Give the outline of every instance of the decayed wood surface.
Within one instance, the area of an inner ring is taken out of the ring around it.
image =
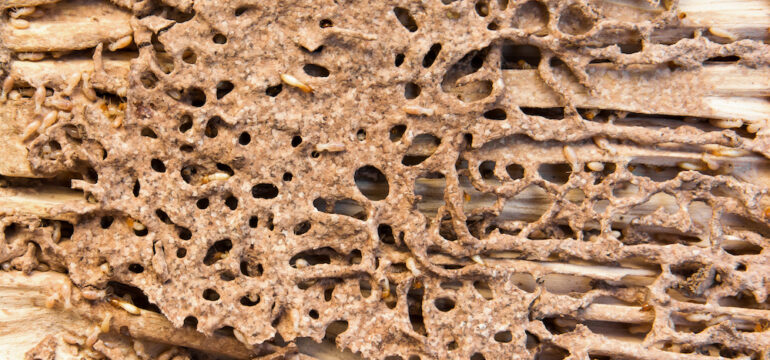
[[[770,72],[766,69],[751,69],[733,65],[709,65],[693,72],[648,74],[638,68],[628,73],[601,64],[592,66],[591,78],[599,87],[614,88],[623,92],[613,94],[613,99],[624,98],[620,102],[603,97],[601,93],[590,95],[585,88],[573,82],[570,86],[580,107],[610,109],[652,114],[692,116],[765,123],[770,112]],[[207,338],[193,330],[175,328],[161,315],[146,311],[134,316],[105,303],[94,306],[77,302],[70,310],[58,305],[50,309],[45,306],[46,299],[69,281],[65,275],[54,273],[36,273],[30,276],[15,272],[2,272],[0,278],[0,357],[19,358],[47,335],[68,329],[93,327],[109,313],[113,316],[111,328],[115,332],[125,325],[135,338],[189,347],[239,358],[248,358],[248,350],[232,338]],[[132,34],[129,12],[105,1],[2,0],[0,8],[7,8],[48,4],[29,20],[29,29],[13,29],[6,23],[0,39],[2,46],[19,53],[56,52],[90,49],[101,43],[108,44]],[[740,39],[765,39],[770,25],[770,2],[757,0],[684,0],[679,3],[680,10],[687,13],[686,27],[662,31],[655,40],[677,39],[699,27],[712,27],[729,33]],[[19,214],[72,221],[77,218],[73,213],[56,213],[63,205],[85,209],[89,206],[81,192],[60,188],[47,187],[38,189],[0,188],[0,216]],[[0,104],[0,152],[4,154],[0,167],[0,175],[15,177],[36,177],[27,160],[26,147],[21,135],[27,124],[35,118],[33,102],[28,98]],[[65,55],[59,58],[40,61],[12,61],[9,72],[21,84],[33,87],[44,85],[63,89],[71,75],[94,71],[93,60],[85,55]],[[512,103],[524,107],[556,107],[564,104],[538,75],[537,70],[504,70],[504,78]],[[626,276],[652,279],[659,274],[652,270],[553,263],[539,263],[545,272],[622,281]],[[633,324],[650,324],[655,315],[637,306],[592,304],[579,314],[579,320],[616,321]],[[620,149],[624,157],[653,165],[675,166],[683,161],[701,161],[699,154],[632,147]],[[738,167],[742,180],[766,186],[770,183],[765,159],[754,155],[742,155],[728,159]],[[521,204],[513,204],[502,211],[507,216],[539,216],[550,205],[550,199],[534,193]],[[130,54],[105,54],[105,71],[127,86]],[[303,340],[298,343],[303,351],[322,359],[355,358],[352,354],[341,354],[337,349]],[[644,9],[643,1],[618,1],[603,1],[626,10],[618,12],[618,19],[640,16],[639,12],[656,12],[660,9]],[[736,308],[721,308],[740,318],[770,320],[769,311]],[[582,160],[589,161],[618,161],[588,146],[574,148]],[[691,86],[688,91],[659,92],[677,77],[687,77]],[[572,278],[555,278],[549,286],[562,291],[570,290]],[[439,206],[440,198],[427,198],[421,210],[429,213]],[[664,199],[640,210],[641,215],[672,204]],[[488,257],[483,260],[493,266],[511,266],[512,260]],[[426,193],[438,193],[441,185],[431,181],[423,181]],[[568,162],[560,148],[555,148],[549,155],[553,161]],[[682,112],[681,103],[699,104],[697,112]],[[709,214],[693,214],[705,224]],[[608,318],[605,314],[622,314],[622,318]],[[649,106],[650,99],[655,99],[656,109]],[[737,327],[751,327],[751,321]],[[413,154],[422,154],[418,145]],[[472,190],[469,184],[463,184],[468,192]]]

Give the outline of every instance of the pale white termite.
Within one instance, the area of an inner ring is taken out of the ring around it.
[[[287,74],[281,74],[280,77],[282,81],[288,85],[295,87],[303,91],[304,92],[309,93],[313,91],[313,90],[310,86],[299,80],[295,77],[291,75]]]
[[[41,120],[34,120],[26,126],[22,133],[21,140],[25,141],[31,137],[39,128],[41,124]]]
[[[407,105],[403,107],[404,112],[408,114],[413,115],[431,116],[435,113],[435,109],[429,108],[413,105]]]
[[[405,264],[407,268],[411,271],[414,276],[419,276],[421,273],[419,269],[418,269],[414,258],[410,257],[408,259],[407,257]]]
[[[83,72],[81,76],[82,80],[82,91],[85,97],[90,101],[95,101],[97,98],[96,94],[91,85],[90,80],[91,74],[88,72]]]
[[[112,51],[116,51],[120,49],[124,48],[130,45],[133,39],[131,35],[127,35],[127,36],[121,38],[113,42],[108,46],[108,50]]]
[[[17,18],[13,18],[9,20],[9,23],[13,28],[18,29],[25,29],[29,28],[30,24],[29,21],[22,19]]]

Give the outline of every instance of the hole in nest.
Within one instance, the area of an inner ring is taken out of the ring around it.
[[[212,37],[212,41],[217,44],[225,44],[227,41],[227,37],[219,32]]]
[[[415,20],[407,9],[399,7],[394,8],[394,13],[396,17],[401,24],[405,28],[410,32],[414,32],[418,30],[418,26]]]
[[[514,180],[521,179],[524,177],[524,169],[521,165],[513,163],[506,166],[506,171],[510,177],[510,178]]]
[[[399,141],[403,136],[406,130],[406,125],[400,124],[392,127],[389,132],[389,137],[391,141],[396,142],[394,141]]]
[[[156,209],[155,213],[156,215],[163,223],[168,224],[173,224],[173,223],[166,212],[160,209]]]
[[[489,6],[486,0],[480,0],[476,2],[475,7],[474,7],[477,14],[481,17],[485,17],[489,15]]]
[[[402,159],[402,164],[408,166],[418,165],[430,157],[436,150],[441,143],[441,139],[432,134],[426,134],[421,134],[415,137],[406,152],[406,153]]]
[[[137,274],[144,272],[144,268],[142,265],[135,263],[128,265],[129,272],[130,271]]]
[[[339,335],[344,332],[348,329],[348,322],[344,320],[338,320],[332,322],[327,326],[324,339],[332,343],[336,343],[336,339]]]
[[[528,32],[534,32],[546,28],[549,20],[549,12],[546,6],[540,1],[531,0],[518,7],[513,18],[513,26],[524,30]]]
[[[421,88],[416,84],[412,82],[410,82],[405,85],[404,96],[407,99],[413,99],[417,98],[420,94],[421,92]]]
[[[193,329],[197,328],[198,321],[197,318],[196,318],[192,316],[186,316],[183,322],[184,326],[184,327],[193,328]]]
[[[262,275],[264,270],[262,264],[258,264],[254,265],[247,261],[241,261],[240,266],[240,270],[242,274],[249,277],[260,276]]]
[[[192,106],[197,107],[202,107],[206,102],[206,96],[204,92],[200,89],[196,87],[192,87],[185,92],[184,102]]]
[[[485,360],[485,356],[481,353],[480,352],[476,352],[471,356],[470,360]]]
[[[357,140],[362,141],[366,140],[366,135],[367,137],[366,131],[363,129],[359,129],[356,134],[356,136]]]
[[[293,178],[293,174],[289,172],[285,172],[282,177],[283,181],[289,182],[290,180],[291,182]]]
[[[354,176],[355,183],[361,193],[369,199],[375,201],[382,200],[386,198],[389,192],[389,185],[386,177],[380,170],[373,166],[367,165],[356,170]]]
[[[323,19],[319,21],[319,27],[322,28],[326,28],[331,27],[333,26],[333,22],[329,19]]]
[[[257,305],[260,301],[260,297],[258,295],[248,296],[248,295],[240,298],[240,304],[244,306],[248,306],[249,307]]]
[[[496,342],[503,343],[508,343],[512,341],[512,335],[511,331],[507,330],[503,331],[501,331],[496,333],[493,337]]]
[[[195,64],[197,61],[197,56],[195,52],[191,49],[190,50],[189,48],[184,50],[182,54],[182,58],[183,62],[190,64]]]
[[[394,63],[396,67],[400,67],[403,63],[405,59],[405,55],[400,53],[396,55]]]
[[[179,226],[178,228],[177,226],[177,232],[180,239],[185,240],[190,240],[192,236],[192,233],[188,228]]]
[[[442,297],[434,300],[434,304],[436,308],[440,311],[445,312],[447,312],[455,308],[455,302],[453,299],[446,297]]]
[[[498,108],[487,111],[483,115],[486,119],[493,120],[504,120],[508,117],[507,116],[506,112],[502,109]]]
[[[140,80],[143,86],[147,89],[151,89],[155,88],[156,85],[158,80],[154,73],[149,72],[145,72],[140,76]]]
[[[294,229],[294,234],[297,235],[301,235],[307,233],[311,228],[311,224],[309,221],[305,221],[296,225]]]
[[[239,144],[244,146],[249,144],[251,140],[251,137],[249,133],[247,132],[243,132],[239,135],[238,142]]]
[[[302,142],[302,137],[298,135],[296,135],[292,137],[291,141],[291,145],[292,147],[296,147],[300,145]]]
[[[197,200],[196,205],[199,209],[206,209],[209,205],[209,201],[207,198],[204,198]]]
[[[378,237],[381,242],[388,244],[395,244],[395,240],[391,226],[387,224],[380,224],[378,227]]]
[[[269,183],[261,183],[252,187],[252,195],[254,198],[271,199],[277,197],[279,192],[278,188],[274,185]]]
[[[310,76],[317,77],[327,77],[331,74],[330,73],[328,69],[322,66],[315,64],[310,63],[312,64],[308,64],[304,65],[303,69],[306,74]]]
[[[179,258],[184,258],[187,254],[187,250],[184,248],[178,248],[176,252],[176,256]]]
[[[141,188],[139,180],[136,180],[133,187],[132,192],[134,196],[134,197],[138,197],[140,192],[140,188]]]
[[[572,171],[571,165],[564,163],[559,163],[557,164],[541,164],[538,169],[539,176],[547,181],[558,184],[564,184],[568,181]]]
[[[164,163],[161,160],[157,159],[152,159],[151,162],[151,167],[154,171],[162,173],[166,171],[166,167]]]
[[[114,221],[114,218],[111,216],[102,216],[100,220],[100,226],[104,229],[106,229],[110,227]]]
[[[204,133],[207,137],[212,138],[216,137],[218,134],[218,128],[222,125],[223,121],[220,116],[214,116],[208,120],[207,124],[205,128]]]
[[[224,239],[214,243],[208,250],[204,258],[204,265],[211,265],[227,257],[227,256],[233,245],[230,239]]]
[[[191,116],[187,115],[183,115],[180,120],[180,122],[179,131],[183,133],[191,129],[193,122]]]
[[[282,84],[280,84],[276,85],[267,87],[265,92],[267,96],[276,97],[282,90]]]
[[[531,45],[526,45],[516,44],[510,41],[505,41],[502,46],[501,54],[502,52],[501,67],[503,69],[528,69],[537,68],[541,60],[541,53],[539,48]]]
[[[216,301],[220,299],[220,296],[218,292],[212,289],[208,289],[204,290],[203,295],[202,295],[205,300],[212,301]]]
[[[240,16],[250,9],[249,7],[245,6],[241,6],[237,8],[236,8],[234,12],[235,17],[236,16]]]
[[[141,136],[146,137],[152,138],[156,138],[158,137],[156,133],[151,129],[148,127],[143,127],[141,131]]]
[[[248,223],[250,228],[256,228],[258,225],[258,217],[256,216],[251,216]]]
[[[429,50],[425,55],[422,62],[422,66],[426,68],[427,68],[433,65],[439,54],[442,48],[442,44],[436,43],[431,46]]]
[[[558,27],[562,32],[573,35],[579,35],[588,32],[593,26],[593,21],[579,6],[571,5],[561,13],[559,18]]]
[[[228,81],[220,81],[216,86],[216,95],[217,99],[221,99],[228,94],[234,89],[234,85],[232,82]]]
[[[235,196],[231,195],[225,199],[225,205],[231,210],[236,210],[238,206],[238,200]]]
[[[494,298],[492,289],[491,288],[487,282],[482,280],[476,280],[478,281],[474,281],[473,285],[476,290],[483,298],[487,300],[491,300]]]
[[[407,293],[407,305],[411,326],[415,332],[424,336],[428,336],[427,330],[424,321],[422,310],[424,290],[424,287],[416,281],[410,286],[410,287]]]
[[[313,309],[311,309],[308,314],[310,317],[314,319],[318,319],[319,318],[319,314],[317,310]]]
[[[564,108],[562,107],[543,108],[527,107],[520,107],[520,110],[525,114],[531,116],[538,116],[554,120],[562,120],[564,117]]]

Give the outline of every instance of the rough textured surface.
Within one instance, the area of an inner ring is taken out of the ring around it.
[[[369,358],[402,357],[488,359],[540,356],[678,358],[682,356],[768,357],[769,286],[766,156],[770,154],[766,118],[726,120],[669,116],[702,111],[703,103],[682,101],[675,112],[656,116],[576,107],[575,83],[620,104],[609,81],[597,86],[598,73],[613,71],[640,79],[682,78],[643,97],[654,109],[654,95],[687,91],[689,76],[710,60],[736,56],[747,69],[768,67],[769,47],[756,40],[719,41],[697,29],[696,35],[656,43],[656,30],[681,24],[687,17],[665,1],[636,22],[627,22],[608,2],[502,0],[350,3],[331,1],[258,2],[180,1],[175,9],[134,6],[131,25],[139,56],[132,60],[127,91],[96,64],[91,78],[99,92],[91,103],[87,89],[72,96],[75,108],[27,144],[34,172],[42,177],[70,171],[84,175],[71,183],[97,205],[62,233],[67,223],[7,216],[3,260],[29,272],[39,264],[67,272],[76,286],[107,296],[102,290],[128,285],[139,289],[176,327],[195,323],[203,334],[229,334],[246,343],[282,346],[299,338],[334,339],[338,346]],[[520,107],[511,100],[518,88],[502,72],[533,69],[557,95],[558,108]],[[592,304],[619,305],[604,312],[587,313]],[[254,353],[274,351],[273,347],[257,346]],[[53,88],[54,98],[67,89]]]

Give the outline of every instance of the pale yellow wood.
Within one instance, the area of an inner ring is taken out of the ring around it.
[[[770,112],[770,101],[765,97],[770,91],[770,67],[753,69],[735,65],[710,65],[691,71],[671,71],[665,67],[642,67],[625,70],[618,70],[606,64],[589,65],[589,79],[596,89],[603,89],[595,94],[590,94],[588,89],[574,81],[564,70],[556,72],[557,79],[574,95],[572,99],[578,107],[622,110],[636,113],[675,115],[727,119],[739,119],[756,122],[765,122]],[[548,87],[539,75],[537,70],[511,70],[503,72],[506,95],[513,104],[526,107],[557,107],[565,104],[552,89]],[[730,106],[734,100],[736,105]]]
[[[6,23],[2,30],[0,39],[5,47],[16,52],[42,52],[76,50],[92,48],[101,43],[109,43],[134,33],[130,25],[130,12],[108,2],[100,0],[78,0],[58,3],[54,6],[42,7],[37,12],[45,12],[44,16],[37,16],[29,18],[29,27],[25,29],[17,29]]]

